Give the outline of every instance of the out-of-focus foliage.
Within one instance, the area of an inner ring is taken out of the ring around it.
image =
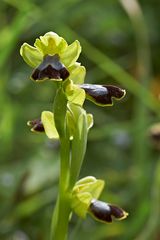
[[[84,221],[80,221],[73,215],[70,225],[69,240],[103,240],[107,239],[118,240],[129,240],[133,239],[140,240],[160,240],[160,166],[158,137],[152,136],[149,130],[152,123],[159,122],[160,110],[158,99],[160,92],[160,78],[159,67],[160,46],[159,48],[160,36],[159,28],[160,20],[160,5],[158,0],[139,0],[145,19],[145,23],[138,22],[136,13],[130,19],[120,1],[108,0],[91,1],[75,0],[49,0],[43,1],[39,0],[0,0],[0,7],[0,140],[0,239],[7,240],[11,239],[18,240],[45,240],[49,238],[51,215],[55,202],[57,191],[59,162],[58,157],[59,144],[55,141],[50,141],[43,135],[31,133],[26,124],[28,120],[38,118],[43,110],[51,111],[51,103],[55,92],[53,83],[48,82],[37,84],[28,79],[32,71],[22,60],[19,54],[20,47],[23,42],[34,43],[35,38],[49,31],[55,31],[70,43],[77,39],[82,43],[82,53],[79,60],[88,68],[86,82],[90,83],[115,84],[123,87],[127,90],[127,94],[123,101],[119,102],[112,107],[104,108],[97,108],[94,104],[86,102],[87,111],[94,114],[94,128],[90,131],[87,151],[82,171],[80,176],[93,175],[97,178],[106,179],[106,188],[102,197],[104,201],[113,202],[123,207],[131,215],[124,221],[106,225],[95,222],[89,217]],[[149,36],[149,46],[143,43],[147,43],[145,25]],[[157,99],[152,98],[151,92]]]

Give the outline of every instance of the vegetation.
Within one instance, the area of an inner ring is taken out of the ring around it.
[[[41,84],[36,84],[28,79],[32,69],[27,68],[19,54],[19,50],[24,41],[33,45],[35,38],[50,31],[54,31],[65,38],[70,43],[77,39],[81,42],[83,50],[79,61],[85,65],[87,70],[86,82],[94,84],[114,84],[126,89],[127,93],[125,98],[110,108],[98,108],[89,102],[85,102],[85,109],[94,115],[94,128],[89,131],[88,146],[80,178],[93,174],[97,179],[104,179],[106,183],[101,199],[107,202],[113,202],[123,207],[130,214],[126,221],[104,224],[93,221],[89,216],[81,222],[74,214],[70,222],[69,239],[84,239],[102,240],[107,239],[140,240],[159,239],[160,235],[159,229],[160,209],[160,179],[159,174],[160,170],[159,149],[159,125],[152,125],[158,122],[160,113],[159,94],[159,34],[158,30],[159,14],[157,1],[138,1],[129,0],[113,1],[83,1],[77,0],[42,1],[26,0],[22,1],[14,0],[5,0],[0,2],[0,79],[0,91],[1,109],[0,128],[1,132],[0,163],[0,200],[1,204],[0,211],[0,238],[5,240],[12,239],[20,240],[31,239],[49,239],[50,232],[51,214],[56,202],[59,173],[59,143],[48,140],[44,135],[31,133],[26,123],[29,119],[33,119],[45,109],[49,110],[55,94],[53,84],[49,82]]]

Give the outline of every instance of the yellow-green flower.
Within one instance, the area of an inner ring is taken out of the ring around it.
[[[97,220],[101,222],[107,223],[108,222],[112,222],[113,218],[120,220],[125,219],[128,215],[128,213],[126,212],[121,208],[115,205],[97,200],[99,197],[104,187],[104,181],[100,179],[96,179],[96,178],[92,176],[88,176],[78,181],[75,185],[72,191],[71,203],[71,207],[74,212],[81,218],[85,218],[87,214],[88,213]]]
[[[78,58],[81,51],[81,47],[79,41],[75,40],[72,44],[68,45],[66,41],[61,37],[55,33],[53,32],[49,32],[44,35],[39,37],[41,38],[37,38],[34,44],[34,46],[28,45],[30,44],[25,43],[21,46],[20,53],[26,63],[31,66],[34,70],[31,77],[32,79],[37,81],[40,80],[44,80],[49,79],[59,81],[66,79],[69,75],[71,70],[76,68],[76,62]]]

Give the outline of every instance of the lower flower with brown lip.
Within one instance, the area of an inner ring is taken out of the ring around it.
[[[80,87],[85,90],[86,94],[86,98],[90,100],[96,104],[102,106],[112,106],[113,104],[113,98],[117,99],[118,100],[122,99],[125,96],[126,92],[125,90],[113,85],[105,85],[87,84],[81,84]]]
[[[31,127],[31,131],[34,132],[44,132],[45,131],[44,128],[43,124],[40,118],[39,119],[31,120],[27,122],[27,125]]]
[[[107,203],[94,199],[93,199],[89,207],[89,212],[96,220],[107,223],[110,222],[112,222],[113,219],[112,218],[119,220],[125,219],[128,215],[128,213],[126,212],[121,208],[115,205],[114,205]]]

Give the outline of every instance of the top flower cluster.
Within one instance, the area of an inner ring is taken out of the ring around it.
[[[84,80],[86,72],[85,67],[78,63],[77,60],[79,56],[81,51],[81,47],[79,41],[75,40],[72,44],[68,45],[65,39],[53,32],[49,32],[42,36],[36,40],[33,47],[26,43],[23,44],[20,50],[21,55],[27,64],[31,66],[34,70],[31,76],[31,79],[37,81],[51,80],[54,81],[62,81],[67,80],[65,86],[64,84],[65,91],[69,101],[73,101],[74,103],[82,105],[86,97],[93,102],[98,105],[105,106],[112,105],[112,98],[121,99],[125,94],[125,90],[115,86],[109,85],[104,85],[84,84]],[[78,99],[78,95],[80,96]]]
[[[53,32],[49,32],[42,36],[36,40],[33,47],[26,43],[23,44],[21,48],[20,53],[27,64],[34,68],[36,68],[31,77],[34,80],[44,80],[46,79],[59,80],[57,81],[66,79],[73,70],[73,68],[79,67],[80,64],[77,64],[76,62],[78,58],[81,51],[81,47],[79,41],[75,41],[70,45],[68,45],[66,41],[64,39]]]

